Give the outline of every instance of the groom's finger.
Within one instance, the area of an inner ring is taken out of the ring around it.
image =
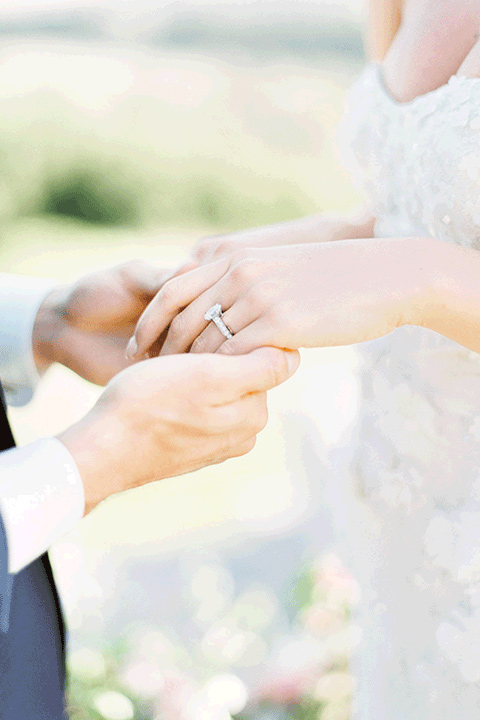
[[[223,357],[217,354],[211,356],[203,355],[205,359],[209,358],[210,372],[209,390],[212,396],[212,404],[218,405],[233,401],[249,393],[267,391],[286,381],[297,370],[300,363],[300,354],[296,351],[285,351],[271,347],[264,347],[255,350],[247,355],[239,355],[232,357]]]
[[[200,267],[173,278],[166,282],[141,316],[127,350],[127,357],[136,358],[144,354],[156,339],[167,327],[180,310],[189,304],[223,276],[228,268],[228,260],[222,260],[212,264]]]

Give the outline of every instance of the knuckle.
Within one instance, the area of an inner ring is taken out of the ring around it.
[[[235,264],[231,272],[233,277],[241,280],[250,279],[255,273],[258,264],[257,261],[251,258],[244,258]]]
[[[178,289],[176,279],[172,278],[165,283],[160,291],[158,295],[159,301],[165,308],[169,309],[174,307]]]
[[[226,240],[222,240],[217,243],[215,250],[215,255],[220,256],[230,255],[234,252],[235,244],[230,241]]]
[[[121,267],[124,271],[134,271],[145,266],[145,261],[139,258],[135,258],[127,261],[122,264]]]
[[[127,261],[118,266],[118,271],[123,278],[131,279],[131,277],[136,275],[144,269],[146,264],[144,260],[138,259],[134,259]]]
[[[234,264],[230,271],[230,278],[234,284],[238,285],[239,284],[243,284],[246,278],[247,274],[246,269],[246,265],[249,261],[243,260],[235,264]]]
[[[221,239],[217,235],[204,237],[198,242],[194,249],[194,255],[198,260],[203,261],[209,258],[213,255],[216,255],[218,248],[221,243]]]
[[[252,451],[256,444],[256,437],[252,437],[242,443],[237,449],[236,456],[240,457],[245,455]]]
[[[211,247],[209,242],[202,242],[194,249],[193,254],[193,258],[201,263],[208,255]]]

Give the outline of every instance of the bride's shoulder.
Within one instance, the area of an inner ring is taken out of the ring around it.
[[[452,45],[446,47],[441,43],[442,32],[453,33],[455,40],[453,47],[462,52],[462,44],[465,48],[461,57],[465,57],[471,37],[480,25],[480,0],[444,0],[440,3],[436,0],[368,0],[367,49],[371,59],[381,63],[397,38],[401,34],[401,43],[412,47],[429,39],[436,43],[436,52],[442,54]]]
[[[378,62],[382,61],[385,56],[397,33],[401,23],[402,7],[402,0],[369,0],[369,8],[367,29],[366,36],[367,52],[371,60]]]
[[[480,27],[480,0],[444,0],[440,3],[436,0],[403,0],[400,9],[400,16],[398,28],[388,47],[385,58],[382,62],[384,76],[393,96],[402,102],[407,102],[419,96],[430,92],[446,84],[453,75],[461,72],[480,70],[480,47],[476,47],[478,43],[478,31]],[[396,0],[370,0],[380,22],[381,8],[387,8],[389,2]],[[375,17],[372,17],[372,28],[375,28]],[[375,32],[382,32],[380,23]]]

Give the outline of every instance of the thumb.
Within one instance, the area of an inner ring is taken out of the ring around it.
[[[215,377],[217,381],[218,402],[223,403],[231,401],[250,393],[267,391],[281,384],[291,377],[299,367],[300,361],[300,355],[297,350],[287,351],[272,347],[264,347],[255,350],[245,355],[227,356],[214,355],[210,357],[210,362],[215,364]],[[221,357],[222,361],[218,362]]]

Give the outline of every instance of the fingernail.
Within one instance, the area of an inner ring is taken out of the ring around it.
[[[127,359],[133,359],[135,356],[138,350],[138,345],[135,336],[132,336],[129,341],[127,345],[126,352],[125,354]]]

